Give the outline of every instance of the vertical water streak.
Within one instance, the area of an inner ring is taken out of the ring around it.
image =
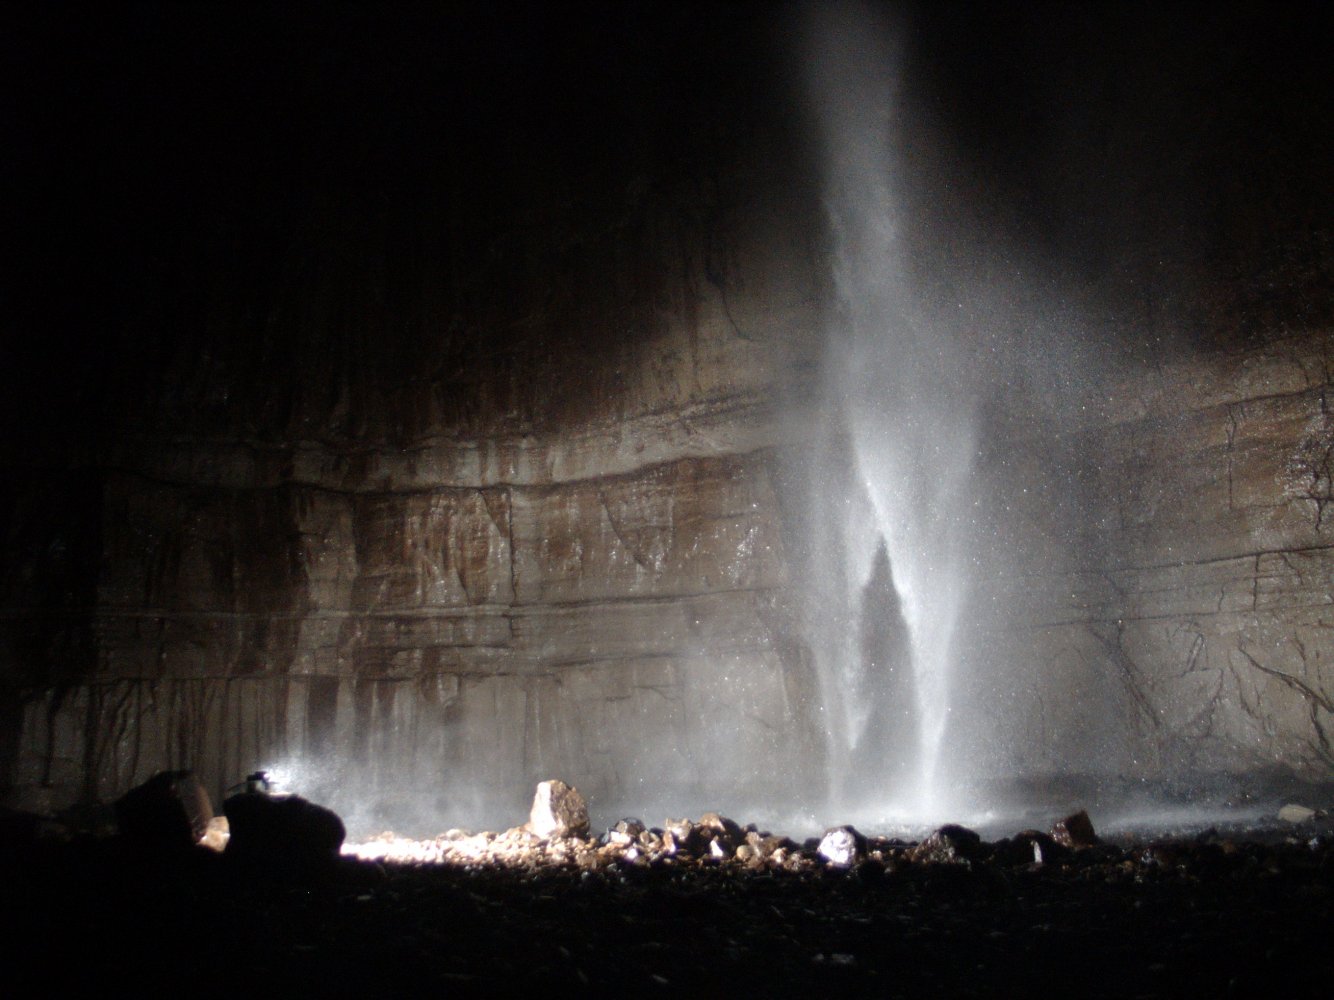
[[[811,34],[809,80],[823,142],[823,166],[837,304],[828,321],[822,408],[828,436],[847,441],[814,477],[814,522],[826,526],[814,544],[821,561],[814,641],[824,683],[836,806],[887,816],[929,818],[945,808],[941,759],[949,722],[954,635],[966,597],[976,408],[966,339],[923,288],[917,250],[922,239],[919,212],[932,191],[921,173],[922,160],[901,153],[924,139],[905,132],[892,38],[862,7],[823,7]],[[893,655],[867,655],[864,636],[890,613],[871,596],[887,573],[906,634],[911,684],[894,677]],[[831,468],[839,458],[851,465],[846,471]],[[914,734],[905,749],[903,732]]]

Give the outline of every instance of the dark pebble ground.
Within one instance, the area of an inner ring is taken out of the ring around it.
[[[1102,845],[1071,853],[1061,864],[1005,864],[998,849],[968,863],[914,863],[903,858],[838,870],[808,857],[796,870],[674,859],[582,870],[576,866],[478,867],[379,864],[344,860],[305,874],[256,873],[204,849],[171,863],[135,857],[114,840],[76,842],[8,852],[0,865],[4,952],[0,996],[220,996],[263,995],[333,997],[520,995],[542,990],[598,996],[944,996],[1177,997],[1326,996],[1334,985],[1334,843],[1324,835],[1265,844],[1200,840],[1138,847]]]

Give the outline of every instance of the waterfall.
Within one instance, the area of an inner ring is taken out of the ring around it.
[[[895,53],[860,11],[837,7],[814,27],[808,70],[820,132],[836,306],[828,315],[821,404],[823,451],[812,478],[813,574],[812,638],[821,679],[831,766],[831,804],[847,813],[877,818],[930,819],[949,808],[943,789],[953,782],[947,759],[956,632],[968,595],[977,414],[972,361],[965,333],[919,287],[913,249],[904,232],[921,189],[909,179],[921,168],[902,153],[915,139],[900,133]]]

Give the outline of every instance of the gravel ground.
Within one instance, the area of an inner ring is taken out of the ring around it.
[[[1334,980],[1334,839],[1313,831],[1264,844],[1207,835],[1190,840],[1052,851],[1046,864],[1032,862],[1031,842],[1002,841],[930,861],[920,848],[894,842],[870,842],[857,865],[829,866],[807,845],[794,845],[784,862],[641,854],[633,859],[586,840],[506,857],[430,864],[342,859],[299,872],[248,868],[202,848],[172,860],[138,855],[117,839],[42,845],[7,852],[1,869],[5,996],[91,996],[117,991],[236,997],[238,990],[293,990],[303,996],[514,995],[549,988],[592,995],[679,996],[979,996],[1059,994],[1074,997],[1203,997],[1326,994]]]

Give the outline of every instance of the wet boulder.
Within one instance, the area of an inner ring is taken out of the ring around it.
[[[527,828],[539,837],[546,839],[558,837],[582,837],[588,835],[590,822],[585,799],[577,789],[557,779],[540,782],[536,789]]]
[[[132,789],[114,803],[114,810],[119,830],[128,843],[137,848],[152,852],[173,852],[188,851],[204,837],[213,818],[213,810],[209,796],[198,778],[191,770],[160,772],[142,784]]]
[[[1096,846],[1099,841],[1086,810],[1081,810],[1064,818],[1053,825],[1050,835],[1057,844],[1070,849],[1081,849]]]
[[[957,824],[948,824],[936,830],[919,844],[905,852],[909,860],[918,863],[965,863],[979,857],[982,852],[982,844],[980,836],[972,830]]]
[[[817,846],[817,854],[829,864],[838,867],[851,867],[866,853],[866,838],[851,826],[841,826],[828,829]]]
[[[229,835],[224,853],[229,859],[280,866],[304,866],[332,861],[338,857],[346,832],[341,818],[333,811],[295,795],[272,795],[250,791],[231,796],[224,802],[224,811],[228,821]]]

